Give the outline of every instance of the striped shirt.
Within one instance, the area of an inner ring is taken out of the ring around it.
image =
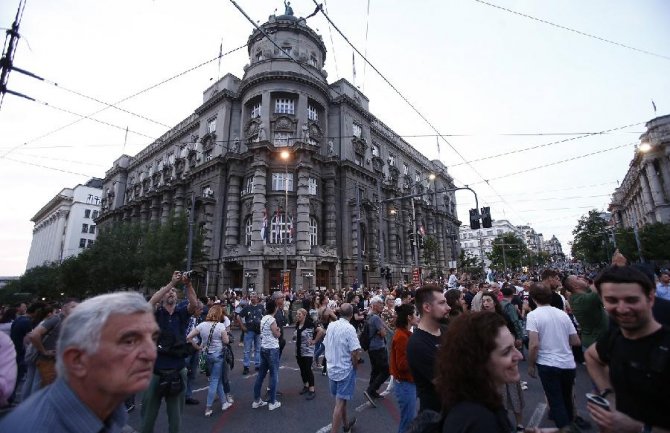
[[[346,319],[341,318],[328,326],[324,342],[325,348],[325,355],[327,362],[328,378],[334,381],[341,381],[348,377],[353,367],[351,356],[352,352],[361,348],[355,329]]]
[[[41,433],[56,432],[79,433],[120,433],[126,424],[127,414],[122,401],[106,421],[100,420],[86,404],[80,399],[63,379],[59,378],[51,385],[30,396],[27,400],[17,407],[0,421],[0,432],[20,432]]]

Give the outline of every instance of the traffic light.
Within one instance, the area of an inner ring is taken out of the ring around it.
[[[409,236],[410,243],[413,247],[414,245],[415,239],[415,235],[414,233],[410,233]]]
[[[471,229],[475,230],[480,228],[480,223],[478,211],[477,209],[471,209],[469,210],[470,218],[470,225]]]
[[[418,240],[418,247],[421,249],[425,248],[424,247],[424,236],[420,235],[422,234],[417,234]]]
[[[491,228],[492,226],[492,221],[491,216],[490,207],[482,207],[481,210],[482,224],[483,228]]]

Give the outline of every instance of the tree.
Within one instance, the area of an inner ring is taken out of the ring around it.
[[[474,279],[478,279],[483,278],[483,264],[480,258],[469,253],[467,253],[461,249],[458,260],[458,267],[459,271],[465,272],[469,274]]]
[[[497,236],[492,243],[492,251],[487,254],[492,263],[493,268],[501,270],[512,269],[522,267],[528,256],[528,250],[523,240],[513,233],[504,233]]]
[[[429,235],[424,235],[423,240],[423,256],[425,264],[429,266],[437,261],[437,257],[439,249],[439,244],[437,238],[433,236]]]
[[[646,260],[662,261],[670,259],[670,224],[655,223],[643,226],[638,232],[643,256]],[[620,229],[615,232],[617,247],[623,255],[632,261],[639,261],[639,253],[633,229]]]
[[[588,263],[597,263],[608,262],[614,250],[608,231],[608,222],[600,217],[600,211],[593,209],[579,219],[577,225],[573,231],[574,239],[572,247],[572,256]]]

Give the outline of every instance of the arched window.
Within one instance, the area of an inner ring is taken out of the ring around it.
[[[401,235],[396,235],[395,237],[397,256],[398,258],[402,263],[403,259],[403,247],[402,240],[400,236]]]
[[[252,235],[252,218],[253,217],[249,216],[245,219],[245,245],[249,246],[251,245]]]
[[[310,217],[309,233],[310,239],[310,246],[314,246],[318,245],[318,226],[316,218],[312,217]]]
[[[289,243],[293,243],[293,222],[290,216],[287,217],[285,213],[275,214],[272,219],[271,222],[270,243],[278,244]]]

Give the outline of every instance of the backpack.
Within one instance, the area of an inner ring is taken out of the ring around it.
[[[359,342],[361,347],[364,351],[368,351],[370,346],[370,330],[369,319],[365,319],[364,325],[360,335],[359,336]]]

